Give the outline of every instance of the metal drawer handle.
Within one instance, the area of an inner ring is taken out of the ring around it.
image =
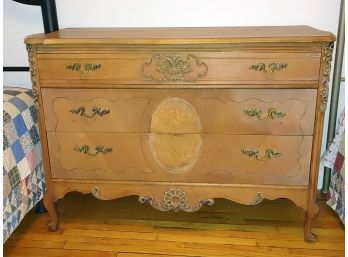
[[[86,108],[82,106],[76,109],[71,109],[70,112],[77,115],[80,115],[81,117],[92,118],[97,115],[99,115],[101,117],[105,115],[108,115],[111,111],[108,109],[104,109],[97,107],[93,107],[91,111],[91,114],[86,114]]]
[[[269,160],[273,158],[277,158],[282,156],[283,154],[275,150],[270,149],[266,149],[264,155],[262,156],[260,156],[260,150],[258,149],[253,149],[245,148],[241,150],[241,152],[242,154],[247,156],[249,157],[253,157],[258,160],[261,161]]]
[[[255,117],[258,119],[263,121],[268,120],[272,120],[276,118],[282,118],[286,116],[286,114],[280,111],[278,111],[274,108],[269,108],[266,116],[262,116],[262,110],[258,108],[251,108],[247,109],[244,109],[244,113],[248,116],[251,117]]]
[[[255,64],[249,67],[249,70],[260,71],[262,71],[268,73],[272,73],[276,71],[280,71],[287,68],[288,66],[288,64],[286,63],[271,63],[266,66],[266,64],[264,63],[257,63],[259,64]]]
[[[81,146],[76,146],[74,147],[74,151],[83,153],[84,154],[91,156],[95,156],[99,154],[104,154],[111,153],[113,150],[114,149],[110,147],[106,147],[99,145],[95,146],[94,150],[96,151],[93,153],[91,153],[89,152],[90,148],[88,145],[83,145]]]
[[[75,63],[66,66],[66,69],[69,70],[76,72],[83,73],[89,73],[91,71],[95,71],[101,68],[101,64],[86,63],[84,64],[79,63]]]

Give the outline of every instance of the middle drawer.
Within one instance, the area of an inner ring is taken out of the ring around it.
[[[47,131],[76,132],[82,131],[89,132],[124,132],[149,133],[153,132],[176,133],[249,134],[284,135],[312,135],[313,131],[316,99],[316,89],[166,89],[64,89],[42,88],[45,114],[45,119]]]

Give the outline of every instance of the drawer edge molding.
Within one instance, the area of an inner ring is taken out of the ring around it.
[[[198,78],[202,77],[207,74],[208,70],[207,64],[200,62],[196,56],[189,54],[184,58],[180,56],[174,55],[164,55],[156,54],[151,57],[150,61],[145,63],[142,67],[142,71],[144,75],[151,78],[156,81],[163,82],[195,82]]]

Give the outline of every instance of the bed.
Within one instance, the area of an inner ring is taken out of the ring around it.
[[[8,88],[4,87],[3,96],[3,242],[5,242],[27,213],[43,198],[43,194],[45,190],[45,183],[42,158],[41,145],[39,137],[38,124],[38,118],[34,103],[32,92],[30,89],[20,88]]]
[[[343,110],[339,117],[338,123],[334,140],[323,155],[321,161],[323,165],[332,169],[331,178],[329,189],[330,198],[327,203],[337,214],[340,218],[343,224],[345,223],[345,165],[345,114]]]

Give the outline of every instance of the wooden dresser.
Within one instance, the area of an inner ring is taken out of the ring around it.
[[[215,198],[224,198],[244,204],[255,205],[266,199],[287,198],[306,211],[304,230],[306,241],[316,241],[311,231],[311,224],[317,213],[316,192],[324,113],[327,105],[328,87],[334,35],[305,26],[282,27],[167,28],[97,29],[63,29],[54,33],[33,35],[26,38],[32,82],[38,108],[47,187],[44,203],[50,215],[49,230],[57,231],[58,219],[53,203],[72,190],[91,194],[100,199],[112,199],[129,195],[138,195],[140,203],[146,203],[161,211],[197,211],[205,204],[213,206]]]

